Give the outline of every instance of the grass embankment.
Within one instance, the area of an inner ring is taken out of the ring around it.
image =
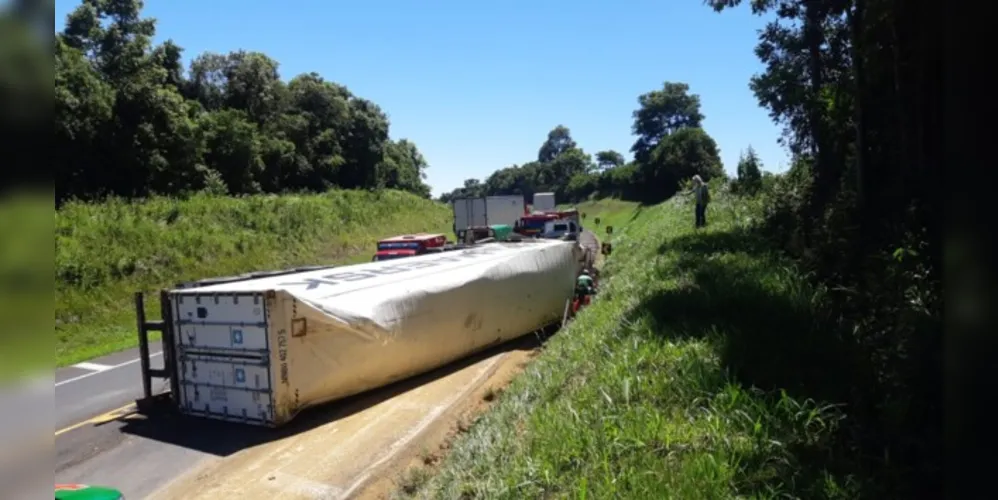
[[[718,197],[708,212],[710,227],[694,232],[692,207],[685,198],[606,217],[615,225],[614,252],[608,262],[600,298],[548,344],[543,354],[502,394],[494,407],[454,443],[451,453],[433,474],[413,473],[402,479],[403,490],[434,498],[630,498],[666,499],[753,497],[855,498],[855,481],[831,464],[831,439],[841,415],[836,408],[817,401],[835,381],[835,347],[819,340],[822,326],[813,309],[821,295],[804,284],[791,267],[745,229],[757,212],[751,203]]]
[[[400,192],[334,191],[323,195],[230,197],[199,196],[183,201],[161,198],[135,203],[117,201],[101,204],[67,204],[56,213],[56,356],[59,367],[136,345],[136,338],[132,294],[139,289],[152,292],[180,281],[305,265],[357,263],[370,260],[377,239],[405,232],[436,231],[451,234],[452,216],[447,206]],[[158,300],[151,296],[146,308],[158,318]]]

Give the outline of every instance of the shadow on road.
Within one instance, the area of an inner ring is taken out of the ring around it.
[[[427,373],[397,382],[387,386],[341,400],[304,410],[290,422],[281,428],[273,429],[232,422],[219,421],[182,415],[171,411],[158,412],[150,415],[123,417],[113,422],[118,422],[122,433],[219,456],[228,456],[243,449],[278,440],[345,418],[498,354],[518,350],[531,350],[541,346],[557,331],[556,326],[503,343]]]

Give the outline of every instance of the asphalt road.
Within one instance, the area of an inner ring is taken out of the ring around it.
[[[132,349],[56,370],[54,383],[55,401],[55,482],[103,484],[122,490],[128,498],[144,498],[174,478],[213,455],[196,447],[179,444],[189,439],[204,439],[217,430],[207,427],[183,429],[148,421],[134,413],[133,401],[142,396],[138,349]],[[151,364],[154,369],[162,366],[162,358],[156,341],[151,347]],[[153,391],[161,392],[167,388],[167,382],[154,379]],[[160,434],[151,431],[155,426]]]
[[[596,235],[591,231],[587,229],[584,229],[579,237],[578,243],[582,246],[587,248],[592,252],[594,261],[597,259],[600,254],[600,243]]]
[[[120,352],[75,365],[58,369],[55,374],[55,397],[56,417],[55,428],[57,432],[113,409],[121,407],[134,401],[142,396],[141,377],[138,348]],[[162,356],[159,349],[159,341],[151,342],[151,368],[162,368]],[[153,379],[153,391],[163,391],[167,386],[166,382]]]

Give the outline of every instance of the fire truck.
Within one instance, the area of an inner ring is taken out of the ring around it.
[[[437,251],[443,251],[447,243],[445,234],[419,233],[408,235],[402,235],[384,239],[377,243],[377,251],[371,261],[380,261],[415,256]]]

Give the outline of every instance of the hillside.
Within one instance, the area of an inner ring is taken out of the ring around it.
[[[451,232],[451,214],[446,206],[406,193],[396,191],[372,192],[339,190],[320,195],[224,197],[200,195],[184,201],[157,197],[146,201],[114,201],[100,204],[68,203],[56,212],[56,282],[55,301],[57,365],[62,366],[132,346],[136,343],[132,293],[138,290],[152,291],[186,280],[303,265],[358,262],[369,260],[376,240],[394,234],[419,231]],[[158,311],[157,300],[147,303],[149,311]]]
[[[828,342],[815,308],[822,296],[804,283],[789,264],[766,250],[764,243],[745,229],[758,211],[758,202],[721,197],[712,204],[708,228],[694,233],[690,201],[679,198],[656,206],[627,209],[623,203],[579,206],[615,226],[614,247],[599,300],[550,341],[544,353],[499,397],[496,405],[456,441],[439,469],[412,469],[398,482],[402,495],[438,498],[727,498],[740,495],[855,498],[853,474],[858,472],[831,443],[842,414],[826,401],[849,386],[840,364],[841,347]]]

